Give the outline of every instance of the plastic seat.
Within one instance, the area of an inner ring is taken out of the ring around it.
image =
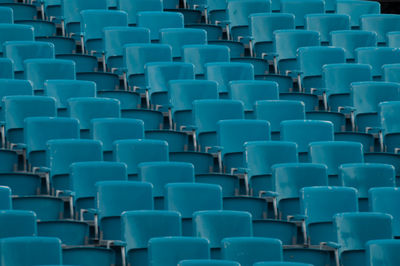
[[[245,112],[245,116],[249,118],[254,117],[254,106],[257,101],[262,100],[279,100],[279,87],[278,83],[271,81],[255,80],[253,81],[233,81],[229,83],[228,92],[231,99],[236,100],[241,100],[244,104]]]
[[[13,64],[12,60],[11,60],[7,58],[0,58],[0,78],[3,79],[13,79],[14,77]]]
[[[343,186],[348,187],[353,187],[358,190],[359,206],[359,211],[368,211],[368,189],[376,187],[395,187],[395,170],[393,166],[388,164],[366,163],[357,163],[355,164],[342,164],[339,168],[339,172],[340,178]]]
[[[36,7],[33,5],[29,3],[20,3],[11,2],[7,3],[1,3],[0,5],[3,7],[8,7],[12,9],[13,11],[14,20],[15,22],[19,21],[28,20],[32,20],[36,19],[37,15]]]
[[[327,121],[309,120],[292,120],[288,121],[281,121],[281,130],[280,139],[284,141],[291,141],[297,143],[297,149],[299,153],[299,160],[304,162],[308,162],[308,151],[309,149],[308,144],[312,142],[319,141],[334,141],[334,133],[333,124]]]
[[[312,46],[320,46],[320,38],[319,33],[315,31],[301,30],[287,29],[289,30],[277,30],[273,32],[273,36],[274,50],[276,55],[274,55],[274,61],[275,73],[283,75],[288,75],[293,71],[298,69],[297,60],[297,49],[301,47]]]
[[[390,239],[386,240],[371,240],[366,243],[366,257],[367,265],[369,266],[386,265],[390,266],[395,265],[400,258],[399,257],[398,250],[400,242],[398,239]]]
[[[398,30],[400,26],[400,16],[392,14],[370,14],[368,15],[364,15],[360,17],[361,29],[363,30],[372,31],[377,33],[377,40],[378,44],[386,44],[387,40],[386,34],[389,32]]]
[[[265,53],[268,57],[268,53],[274,52],[274,43],[273,32],[277,30],[290,29],[294,29],[294,15],[286,13],[260,13],[258,12],[249,16],[249,32],[252,38],[251,48],[254,56],[259,57],[263,57]]]
[[[400,64],[386,64],[382,66],[383,73],[383,77],[381,78],[385,81],[390,82],[399,82],[398,74],[400,70]]]
[[[128,25],[137,24],[137,16],[139,12],[146,11],[163,11],[163,2],[160,0],[143,1],[139,0],[133,0],[135,1],[127,0],[122,0],[117,2],[117,9],[124,11],[128,14]]]
[[[239,80],[254,80],[254,68],[252,64],[248,63],[207,63],[205,66],[206,72],[205,76],[207,80],[212,80],[218,82],[218,91],[220,95],[228,94],[228,85],[230,81]]]
[[[337,175],[339,174],[339,166],[345,163],[361,163],[364,161],[363,154],[363,148],[361,143],[354,142],[338,141],[322,141],[320,142],[313,142],[309,144],[309,152],[312,163],[319,163],[327,165],[328,169],[329,183],[332,186],[341,184]]]
[[[192,216],[194,212],[208,210],[222,210],[222,190],[220,186],[212,184],[184,183],[170,183],[165,186],[165,197],[164,206],[165,210],[180,212],[182,219],[182,236],[193,236]]]
[[[34,41],[34,31],[33,27],[28,25],[8,24],[1,24],[0,27],[0,52],[4,53],[3,44],[8,41]]]
[[[0,23],[11,24],[15,23],[14,22],[13,11],[11,8],[5,7],[0,7],[0,14],[1,20],[0,18]]]
[[[357,190],[349,187],[335,187],[321,186],[319,187],[305,187],[300,190],[300,213],[305,216],[305,231],[303,231],[305,242],[312,245],[319,245],[321,242],[336,241],[336,237],[333,225],[333,216],[338,213],[349,212],[358,212],[358,203]]]
[[[207,31],[199,29],[181,28],[164,28],[159,31],[160,37],[160,43],[170,45],[172,48],[172,58],[178,58],[182,57],[182,47],[186,45],[207,45]]]
[[[155,62],[151,63],[147,63],[145,66],[145,72],[147,88],[146,93],[147,102],[151,101],[151,104],[155,106],[158,105],[162,106],[161,110],[165,110],[168,103],[168,82],[171,80],[195,79],[194,71],[194,67],[191,63],[173,62]]]
[[[386,34],[387,38],[387,46],[389,47],[396,48],[400,48],[400,43],[399,45],[400,38],[399,31],[392,31],[394,32],[389,32]]]
[[[193,103],[193,116],[196,133],[197,141],[200,150],[205,150],[206,147],[211,146],[216,146],[217,142],[216,136],[217,126],[217,122],[221,120],[232,119],[244,119],[244,113],[243,106],[242,102],[233,100],[195,100]],[[196,146],[194,150],[197,150]]]
[[[195,67],[195,74],[199,76],[204,75],[206,71],[205,64],[215,62],[230,62],[230,52],[228,47],[220,45],[213,45],[209,44],[207,45],[185,45],[182,49],[183,62],[192,63]]]
[[[373,1],[365,1],[345,0],[339,0],[341,1],[337,1],[337,7],[336,12],[339,14],[346,14],[350,16],[351,18],[351,26],[354,28],[359,28],[360,26],[360,18],[362,15],[371,14],[379,14],[381,9],[380,4],[379,2]]]
[[[225,260],[183,260],[177,265],[180,266],[238,266],[241,265],[237,262]]]
[[[5,186],[0,186],[0,210],[9,210],[12,208],[11,195],[11,190],[9,187]]]
[[[110,248],[98,247],[82,246],[77,247],[67,247],[63,249],[63,264],[73,265],[82,264],[90,266],[97,266],[101,265],[102,266],[111,265],[115,263],[116,259],[116,255],[114,251]]]
[[[139,12],[137,16],[137,26],[142,27],[148,28],[150,31],[150,37],[151,41],[159,41],[161,37],[159,30],[167,28],[184,28],[184,21],[183,14],[176,12],[167,12],[149,11],[144,12]]]
[[[220,250],[222,246],[221,240],[228,237],[251,237],[253,233],[252,231],[251,214],[247,212],[229,211],[200,211],[193,214],[193,222],[194,236],[208,239],[211,252],[211,258],[216,259],[220,259],[221,257]]]
[[[96,182],[105,181],[127,181],[127,168],[125,164],[116,162],[108,162],[94,161],[92,162],[77,162],[71,164],[69,173],[71,182],[70,185],[71,190],[74,191],[73,198],[73,207],[74,213],[73,217],[82,218],[80,210],[85,209],[95,208],[95,202],[96,190],[95,186]]]
[[[386,47],[368,47],[364,48],[360,48],[356,49],[356,62],[364,64],[370,64],[372,68],[372,75],[375,80],[380,80],[383,73],[382,66],[388,64],[393,64],[400,63],[400,52],[398,49]]]
[[[46,166],[46,157],[47,141],[53,139],[79,139],[80,135],[79,130],[79,123],[76,119],[66,118],[44,117],[29,117],[25,119],[24,130],[24,142],[26,145],[26,156],[30,166],[29,170],[33,167],[41,167]]]
[[[168,94],[171,107],[171,115],[172,123],[171,128],[177,130],[181,129],[181,126],[186,126],[194,124],[192,116],[192,103],[194,100],[209,99],[218,99],[217,87],[217,83],[215,81],[199,80],[171,80],[168,84]]]
[[[60,265],[62,261],[61,241],[57,238],[43,237],[36,237],[15,237],[3,239],[0,241],[1,251],[1,260],[6,264],[12,266],[17,266],[15,265],[23,266],[43,264],[53,264]]]
[[[120,118],[120,104],[118,100],[113,99],[86,97],[81,98],[72,98],[68,99],[68,113],[71,118],[75,118],[79,120],[81,133],[81,138],[89,138],[89,132],[91,125],[91,120],[97,118]]]
[[[150,43],[150,30],[146,28],[134,27],[105,27],[103,30],[103,36],[105,56],[104,60],[105,60],[108,70],[118,70],[124,67],[123,62],[123,45],[131,43]]]
[[[103,158],[102,145],[100,141],[75,139],[54,139],[48,141],[46,153],[47,163],[50,170],[50,179],[52,184],[53,190],[66,190],[70,189],[70,180],[69,175],[70,165],[75,162],[102,161]]]
[[[295,15],[295,24],[296,28],[300,28],[304,27],[305,23],[304,17],[308,14],[315,13],[325,13],[325,3],[324,1],[316,0],[309,0],[300,2],[296,0],[281,0],[280,7],[280,12],[285,13],[291,13]]]
[[[133,179],[137,180],[138,168],[138,164],[143,162],[164,161],[169,161],[169,153],[168,144],[166,141],[141,139],[142,140],[118,140],[114,142],[113,147],[113,157],[114,161],[127,163],[128,169],[128,173],[129,179]]]
[[[208,241],[206,239],[195,237],[158,237],[150,239],[149,244],[149,265],[154,266],[170,266],[177,265],[181,260],[190,259],[210,259],[210,250]]]
[[[50,21],[36,20],[21,20],[14,22],[18,24],[30,25],[34,28],[34,32],[35,38],[40,37],[44,37],[48,36],[50,37],[56,35],[56,25],[55,23]]]
[[[340,261],[343,265],[351,265],[360,261],[365,261],[365,245],[369,240],[388,239],[392,239],[392,218],[389,214],[375,213],[357,213],[342,213],[334,215],[334,227],[336,228],[338,244],[338,249]],[[373,223],[373,227],[369,226]]]
[[[278,239],[269,238],[253,237],[230,237],[222,239],[222,249],[221,251],[222,255],[222,259],[235,261],[239,262],[243,266],[253,266],[255,262],[268,261],[281,261],[283,257],[282,250],[282,242]]]
[[[38,221],[38,236],[45,237],[56,237],[60,239],[63,245],[70,246],[82,246],[88,243],[89,233],[89,225],[85,222],[79,221],[69,220],[63,219],[65,220],[56,220]]]
[[[332,46],[344,48],[345,52],[346,60],[351,62],[355,60],[355,49],[362,47],[373,47],[377,46],[377,38],[376,33],[370,31],[356,30],[339,30],[330,32],[330,45]]]
[[[29,80],[32,84],[35,92],[37,94],[44,90],[44,83],[48,80],[56,79],[71,80],[75,80],[76,76],[75,71],[75,63],[69,60],[51,59],[30,59],[24,61],[25,79]]]
[[[50,117],[56,117],[56,108],[55,101],[52,97],[38,96],[32,96],[24,95],[22,96],[7,96],[3,98],[3,107],[5,118],[5,133],[8,143],[24,143],[23,134],[24,123],[24,119],[30,117],[37,117],[41,116]]]
[[[121,226],[121,214],[126,211],[143,210],[153,210],[152,188],[151,184],[142,182],[122,181],[102,181],[96,183],[96,188],[97,192],[95,201],[98,215],[98,224],[100,231],[100,240],[121,240],[122,235]]]
[[[350,18],[348,15],[340,14],[307,14],[305,17],[305,29],[310,30],[316,31],[320,33],[320,39],[321,43],[327,45],[330,40],[330,34],[332,31],[345,30],[350,30]]]
[[[207,2],[208,6],[207,12],[208,12],[209,21],[213,24],[217,23],[215,22],[218,21],[224,21],[228,18],[226,18],[226,13],[225,11],[227,6],[227,2],[222,0],[211,0]]]
[[[48,80],[44,82],[44,95],[52,97],[56,99],[57,112],[57,116],[63,117],[67,116],[68,99],[72,98],[81,97],[96,97],[96,83],[89,81],[67,80]]]
[[[99,57],[103,51],[104,53],[103,30],[106,27],[128,26],[128,14],[122,11],[110,10],[82,10],[81,13],[81,41],[83,44],[83,52],[86,52],[90,54],[97,54]]]
[[[122,228],[122,240],[126,242],[126,257],[128,264],[133,264],[133,262],[137,265],[148,265],[148,257],[147,255],[148,241],[155,237],[164,237],[181,236],[181,217],[178,212],[168,211],[144,210],[140,211],[129,211],[123,212],[121,216]]]
[[[245,157],[246,159],[245,164],[247,169],[248,181],[248,185],[251,189],[251,192],[248,188],[246,192],[252,195],[259,195],[259,191],[273,191],[274,189],[272,177],[272,165],[279,163],[294,163],[298,162],[297,144],[293,142],[275,141],[253,141],[245,143]]]
[[[12,237],[37,236],[37,231],[36,214],[32,211],[10,210],[0,210],[0,223],[3,229],[0,235],[0,239]]]
[[[146,84],[144,76],[145,70],[145,64],[152,62],[172,62],[172,49],[169,45],[163,44],[126,44],[123,49],[123,56],[124,64],[127,68],[126,72],[126,77],[129,87],[136,87],[144,89]]]
[[[312,266],[314,265],[306,263],[288,262],[260,262],[255,264],[253,265],[255,266]]]
[[[343,48],[335,47],[302,47],[298,49],[297,60],[300,72],[298,76],[299,80],[298,79],[300,91],[310,90],[312,88],[322,88],[322,67],[327,64],[331,64],[344,63],[346,62],[345,56],[345,52]]]
[[[396,114],[399,107],[400,106],[398,101],[389,101],[387,102],[383,102],[379,104],[379,108],[380,124],[382,128],[381,145],[381,150],[389,152],[395,152],[398,147],[398,137],[400,132],[398,128],[398,122],[397,124],[398,117]]]
[[[399,100],[399,84],[390,82],[380,82],[372,81],[368,82],[366,81],[364,82],[355,82],[351,84],[353,102],[352,106],[354,107],[353,118],[353,128],[359,131],[364,131],[368,127],[379,127],[380,125],[378,114],[379,108],[378,110],[379,103],[387,101],[392,101]]]
[[[263,120],[243,120],[231,119],[229,120],[222,120],[217,123],[217,144],[220,150],[219,153],[219,159],[220,169],[225,173],[230,173],[232,168],[242,168],[244,161],[244,143],[251,141],[264,141],[270,140],[270,127],[268,122]]]
[[[153,196],[155,199],[155,209],[164,209],[164,200],[165,193],[164,188],[166,184],[173,183],[194,183],[194,167],[191,163],[175,162],[145,162],[138,165],[138,177],[140,181],[145,182],[151,183],[153,186]]]
[[[30,82],[25,80],[5,79],[0,79],[0,97],[1,99],[6,96],[19,95],[28,95],[32,96],[33,95],[33,91],[32,86]],[[2,107],[0,107],[0,121],[4,121],[4,111]]]
[[[12,60],[14,64],[13,64],[15,72],[20,72],[24,71],[24,62],[26,59],[41,58],[54,58],[55,54],[54,49],[54,45],[50,43],[46,42],[26,41],[10,41],[3,44],[4,53],[4,57],[6,57]]]

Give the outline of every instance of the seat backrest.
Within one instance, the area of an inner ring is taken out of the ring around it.
[[[138,176],[141,181],[151,183],[153,186],[153,197],[160,197],[164,196],[164,188],[166,184],[173,183],[194,183],[194,168],[193,164],[189,163],[181,162],[161,162],[146,162],[138,164]]]
[[[3,48],[3,44],[8,41],[34,41],[34,29],[33,27],[29,25],[15,24],[1,24],[0,27],[0,52],[4,52]]]
[[[160,39],[160,43],[167,44],[172,47],[172,55],[174,58],[182,56],[182,47],[185,45],[207,45],[207,32],[201,29],[181,28],[164,28],[159,31]]]
[[[26,59],[41,58],[54,58],[55,56],[54,44],[49,42],[27,41],[8,41],[3,44],[4,53],[4,57],[11,59],[13,61],[14,71],[24,71],[24,62]]]
[[[395,170],[394,166],[388,164],[372,163],[355,163],[351,164],[342,164],[339,168],[339,173],[341,181],[343,186],[348,187],[353,187],[357,189],[359,198],[368,198],[368,189],[376,187],[395,187]]]
[[[30,82],[26,80],[10,79],[0,79],[0,99],[1,99],[6,96],[19,95],[28,95],[33,96],[33,91],[32,86]],[[1,113],[1,119],[4,120],[4,110],[2,110]]]
[[[400,132],[400,126],[398,113],[400,110],[400,101],[389,101],[387,102],[383,102],[379,104],[379,109],[380,121],[383,133],[383,134],[398,133]]]
[[[13,10],[12,8],[6,7],[0,7],[0,23],[8,24],[12,24],[14,23]]]
[[[387,46],[389,47],[396,48],[400,48],[400,32],[398,31],[391,31],[393,32],[388,32],[386,36],[387,36]]]
[[[184,260],[179,263],[178,266],[240,266],[240,264],[238,262],[225,260],[212,260],[214,259],[208,260],[194,259],[192,260]]]
[[[127,168],[125,164],[117,162],[111,162],[93,161],[91,162],[80,162],[72,163],[70,167],[70,171],[71,189],[75,192],[74,196],[74,200],[76,201],[82,198],[94,198],[97,192],[95,186],[96,182],[105,181],[127,181]]]
[[[283,100],[264,100],[262,101],[257,101],[255,104],[255,114],[257,119],[262,120],[266,120],[270,122],[271,132],[280,132],[280,123],[285,120],[305,120],[305,107],[304,103],[299,101]]]
[[[228,85],[230,81],[237,80],[254,80],[254,68],[252,64],[248,63],[234,63],[228,62],[230,63],[219,62],[221,63],[215,62],[217,63],[207,63],[205,66],[206,70],[205,74],[207,80],[213,80],[218,82],[218,87],[219,93],[226,93],[228,90]]]
[[[337,30],[350,30],[350,16],[343,14],[309,14],[305,16],[305,29],[310,30],[316,31],[320,33],[320,38],[321,42],[329,42],[330,38],[330,32]]]
[[[291,13],[295,15],[295,25],[296,27],[300,27],[304,26],[305,23],[304,18],[306,14],[319,13],[325,13],[325,2],[321,0],[307,0],[303,1],[291,0],[281,0],[281,6],[280,11],[283,13]]]
[[[78,119],[80,123],[80,129],[90,129],[90,123],[92,119],[99,118],[120,118],[120,103],[118,100],[109,98],[79,97],[77,98],[72,98],[68,99],[68,112],[70,117]]]
[[[400,50],[398,49],[387,47],[362,47],[355,50],[356,60],[357,63],[367,64],[371,65],[372,69],[372,76],[374,77],[378,76],[382,76],[383,73],[382,68],[383,65],[400,63]]]
[[[361,29],[363,30],[372,31],[377,33],[377,43],[386,43],[387,37],[386,39],[386,34],[389,32],[398,30],[400,27],[400,15],[392,14],[367,14],[369,15],[364,15],[360,17]]]
[[[230,27],[241,26],[246,26],[250,23],[248,18],[250,14],[257,13],[267,13],[271,12],[271,0],[249,0],[245,1],[241,0],[228,0],[227,3],[227,10],[226,8],[227,17],[230,23]]]
[[[256,101],[263,100],[279,100],[279,87],[278,83],[272,81],[254,80],[244,81],[231,81],[228,88],[229,92],[230,98],[234,100],[241,100],[244,104],[245,111],[254,111],[254,105]]]
[[[256,120],[234,119],[229,120],[220,120],[217,124],[217,142],[218,146],[222,147],[222,156],[226,154],[231,153],[243,152],[244,148],[243,146],[245,142],[252,141],[270,140],[270,127],[268,122],[264,120]]]
[[[102,181],[96,183],[96,191],[97,189],[96,200],[97,207],[99,214],[99,221],[107,217],[119,217],[124,211],[139,210],[152,210],[153,208],[152,185],[148,183],[131,181]]]
[[[113,147],[113,143],[115,140],[130,139],[144,139],[144,123],[142,120],[125,118],[98,118],[91,120],[91,124],[90,131],[92,139],[101,141],[103,145],[103,151],[112,151]]]
[[[297,163],[298,161],[297,145],[293,142],[279,141],[252,141],[244,144],[245,150],[246,166],[249,170],[249,176],[251,177],[257,175],[268,175],[272,173],[272,165],[280,163]]]
[[[363,82],[353,82],[351,85],[351,89],[353,102],[353,106],[356,114],[365,113],[369,113],[378,112],[378,106],[380,102],[399,100],[399,94],[400,86],[398,83],[388,82],[384,82],[367,81]]]
[[[84,1],[78,0],[62,0],[61,4],[62,12],[62,17],[66,26],[67,24],[72,23],[79,23],[81,19],[80,12],[84,10],[91,9],[107,9],[107,0],[88,0]]]
[[[253,235],[252,229],[251,214],[247,212],[235,211],[198,211],[193,214],[193,224],[194,236],[205,238],[209,241],[210,248],[222,248],[221,240],[227,237],[249,237]]]
[[[192,218],[193,213],[197,211],[212,210],[222,210],[222,188],[218,185],[212,184],[190,183],[170,183],[165,186],[165,192],[164,209],[171,211],[176,211],[181,213],[183,219]]]
[[[36,215],[33,211],[17,210],[0,210],[0,224],[2,229],[0,235],[0,239],[11,237],[33,236],[37,236],[37,226],[36,219],[37,219]]]
[[[334,216],[334,225],[337,235],[338,243],[341,247],[338,252],[357,250],[365,250],[365,245],[368,240],[388,239],[392,239],[392,218],[389,214],[365,212],[352,212],[350,213],[339,213]],[[372,228],[371,225],[375,225]]]
[[[96,140],[72,139],[64,139],[54,140],[55,139],[47,141],[47,149],[46,154],[48,167],[51,169],[51,176],[68,174],[69,172],[70,165],[75,162],[102,161],[103,157],[102,146],[101,142]]]
[[[302,73],[303,77],[312,76],[322,76],[322,67],[327,64],[344,63],[346,62],[344,49],[339,47],[326,47],[320,46],[322,47],[302,47],[298,49],[297,61],[299,69]]]
[[[375,266],[387,264],[396,264],[400,259],[400,255],[398,251],[400,247],[400,240],[396,239],[388,239],[384,240],[371,240],[366,243],[366,256],[367,266]]]
[[[181,260],[197,258],[198,259],[210,259],[210,250],[208,241],[206,239],[195,237],[158,237],[150,239],[149,244],[149,251],[148,255],[149,259],[149,265],[156,266],[174,266],[178,264]]]
[[[336,213],[353,212],[358,212],[358,202],[357,189],[346,187],[313,186],[315,187],[305,187],[300,190],[300,213],[307,216],[306,221],[307,224],[325,222],[332,222],[332,218]]]
[[[129,211],[123,212],[121,217],[122,227],[122,238],[126,243],[126,248],[129,253],[130,250],[147,248],[149,240],[155,237],[180,236],[181,234],[181,215],[177,212],[171,211],[149,210],[139,210],[137,211]]]
[[[12,207],[11,194],[11,190],[9,187],[5,186],[0,186],[0,210],[10,210]]]
[[[287,13],[262,13],[258,12],[249,16],[249,32],[253,39],[255,43],[262,42],[273,42],[273,32],[276,30],[290,29],[294,29],[294,15]]]
[[[25,75],[25,79],[30,80],[33,86],[34,90],[44,90],[44,83],[48,80],[56,79],[69,80],[75,80],[76,76],[75,62],[71,60],[51,59],[29,59],[24,61]]]
[[[120,10],[125,11],[128,15],[128,23],[129,25],[138,23],[137,22],[137,18],[138,12],[147,11],[163,11],[163,1],[161,0],[150,0],[146,1],[138,0],[119,0],[117,4],[117,9]]]
[[[193,114],[194,122],[196,126],[196,132],[199,134],[205,132],[216,132],[217,128],[217,122],[221,120],[232,119],[244,119],[244,113],[243,106],[242,102],[235,100],[195,100],[193,103]]]
[[[5,265],[16,266],[43,265],[60,265],[62,262],[61,240],[54,237],[38,237],[13,237],[4,239],[0,241],[1,250],[0,255]]]
[[[146,28],[136,27],[104,27],[103,30],[103,37],[104,47],[106,58],[108,58],[111,56],[123,56],[123,45],[131,43],[150,43],[150,30]]]
[[[305,263],[291,262],[259,262],[257,263],[256,263],[252,266],[312,266],[312,264]]]
[[[282,243],[279,239],[258,237],[231,237],[222,239],[222,246],[221,255],[222,259],[230,260],[239,262],[242,266],[252,266],[254,263],[264,261],[281,261],[283,258],[283,254]]]
[[[339,30],[330,32],[330,46],[340,47],[345,50],[345,55],[347,60],[355,60],[355,49],[362,47],[373,47],[377,46],[377,36],[375,32],[359,30]]]
[[[297,49],[301,47],[312,46],[320,46],[320,37],[318,31],[300,30],[290,29],[288,30],[278,30],[273,32],[273,40],[276,54],[278,55],[279,60],[290,59],[296,59]]]
[[[206,71],[205,64],[215,62],[230,62],[230,51],[227,46],[217,45],[185,45],[182,50],[183,61],[187,63],[192,63],[195,67],[195,71],[196,75],[203,75]]]
[[[152,41],[161,39],[160,38],[159,30],[166,28],[184,28],[184,18],[182,13],[176,12],[144,11],[146,12],[139,12],[137,15],[137,26],[142,27],[148,28],[150,31],[150,38]]]
[[[357,142],[337,141],[322,141],[318,142],[313,142],[309,144],[310,152],[309,152],[312,163],[319,163],[327,165],[328,169],[328,175],[336,175],[339,173],[338,168],[341,164],[348,163],[361,163],[364,161],[363,154],[363,149],[362,144]]]
[[[337,7],[336,12],[339,14],[346,14],[350,16],[351,18],[351,26],[354,27],[359,27],[360,25],[360,18],[362,15],[371,14],[379,14],[380,12],[380,3],[376,1],[367,1],[345,0],[339,0],[341,1],[337,1]]]
[[[45,81],[44,86],[45,95],[55,98],[56,102],[57,108],[64,109],[68,108],[68,99],[72,98],[81,97],[96,97],[96,83],[91,81],[75,80],[52,80],[54,79]]]
[[[321,141],[334,141],[334,132],[333,123],[328,121],[310,120],[287,120],[281,122],[280,139],[284,141],[291,141],[297,143],[298,147],[297,148],[298,152],[308,152],[308,145],[310,142]]]
[[[333,94],[336,93],[351,93],[351,82],[367,81],[371,81],[372,79],[371,71],[372,69],[370,65],[364,64],[346,64],[332,64],[324,65],[322,69],[322,73],[323,77],[324,87],[329,89],[329,92]]]
[[[145,66],[145,74],[147,86],[149,90],[150,94],[157,92],[168,92],[168,82],[171,80],[195,79],[194,69],[194,65],[189,63],[177,62],[155,62],[151,63],[147,63]]]
[[[124,65],[126,66],[128,75],[137,74],[144,74],[145,72],[144,66],[148,63],[153,62],[172,62],[172,49],[169,45],[163,44],[146,44],[128,44],[124,45],[123,51],[123,55]]]
[[[139,163],[144,162],[165,161],[169,161],[169,153],[168,144],[166,141],[145,139],[139,140],[118,140],[114,142],[113,147],[113,155],[114,161],[121,162],[125,162],[128,167],[128,174],[136,174],[139,172],[137,167]]]
[[[399,77],[400,69],[400,64],[386,64],[382,66],[383,74],[382,79],[383,81],[392,82],[400,82],[400,75]]]
[[[3,79],[12,79],[14,78],[13,61],[7,58],[0,58],[0,78]]]

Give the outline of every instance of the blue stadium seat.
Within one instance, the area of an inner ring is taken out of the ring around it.
[[[346,187],[334,187],[322,186],[320,187],[305,187],[300,190],[300,212],[304,217],[305,222],[303,231],[305,242],[311,245],[318,245],[322,242],[336,241],[337,240],[333,226],[333,215],[344,212],[358,212],[358,204],[357,189]]]
[[[11,190],[9,187],[5,186],[0,186],[0,210],[8,210],[12,208],[11,195]]]
[[[222,190],[220,186],[212,184],[182,183],[170,183],[165,186],[165,197],[164,206],[165,210],[180,212],[182,220],[182,236],[192,236],[193,234],[192,216],[194,212],[208,210],[222,210]]]
[[[12,8],[6,7],[0,7],[0,23],[8,24],[12,24],[14,23],[13,10]]]
[[[371,240],[366,243],[366,258],[367,264],[365,265],[372,266],[376,266],[385,264],[386,265],[395,265],[400,259],[398,251],[399,246],[400,242],[398,239],[390,239],[386,240]]]
[[[56,24],[50,21],[36,20],[20,20],[15,22],[18,24],[29,25],[33,27],[34,31],[35,39],[39,37],[51,37],[55,35],[56,35]]]
[[[389,32],[386,34],[387,38],[387,46],[389,47],[396,48],[400,48],[400,38],[399,31],[391,31],[393,32]]]
[[[304,263],[292,262],[260,262],[253,265],[256,266],[313,266],[313,264]]]
[[[392,82],[399,82],[400,80],[398,74],[400,70],[400,64],[386,64],[382,66],[383,74],[383,78],[382,76],[383,81]]]
[[[83,264],[89,266],[105,266],[115,264],[116,260],[116,256],[115,251],[109,248],[99,247],[84,246],[74,247],[68,247],[68,246],[63,249],[63,263],[70,265],[76,265]]]
[[[388,64],[393,64],[400,63],[400,52],[398,49],[387,47],[366,47],[364,48],[358,48],[355,50],[356,56],[356,62],[358,63],[371,65],[372,69],[372,74],[373,78],[380,81],[383,74],[382,66]]]
[[[243,266],[253,266],[255,263],[265,261],[281,261],[283,257],[282,250],[282,242],[278,239],[269,238],[253,237],[230,237],[222,239],[222,245],[221,254],[222,259],[235,261],[239,262]]]
[[[81,138],[89,138],[91,124],[91,120],[97,118],[120,118],[120,104],[118,100],[114,99],[87,97],[77,98],[71,98],[67,100],[68,104],[68,111],[69,117],[79,120],[81,134]]]
[[[0,4],[0,6],[4,7],[8,7],[12,9],[13,11],[14,22],[20,21],[29,20],[33,20],[37,18],[37,11],[35,6],[28,3],[18,3],[12,2],[4,3],[4,2]]]
[[[343,186],[348,187],[352,187],[358,190],[359,206],[359,211],[368,211],[368,191],[370,188],[381,187],[395,187],[396,182],[395,177],[395,170],[393,166],[388,164],[366,163],[356,163],[352,164],[342,164],[339,168],[339,173],[341,181]]]
[[[160,43],[170,45],[172,48],[172,56],[174,59],[179,61],[183,55],[182,51],[182,47],[186,45],[207,45],[207,32],[201,29],[179,28],[164,28],[159,31],[160,39]]]
[[[303,28],[305,24],[305,18],[304,20],[305,15],[315,13],[325,13],[325,2],[320,0],[309,0],[300,2],[295,0],[281,0],[280,7],[280,12],[285,13],[291,13],[295,15],[295,24],[296,28]]]
[[[148,1],[134,0],[135,1],[129,0],[120,0],[117,4],[117,9],[124,11],[128,14],[128,24],[130,25],[134,25],[138,23],[137,20],[137,16],[139,12],[146,11],[162,11],[163,9],[163,2],[160,0],[152,0]]]
[[[35,236],[37,235],[37,226],[36,219],[37,219],[36,215],[33,211],[13,210],[0,210],[0,223],[3,229],[0,235],[0,239],[12,237]]]
[[[367,14],[369,15],[364,15],[360,17],[361,29],[363,30],[372,31],[377,33],[377,39],[378,45],[386,45],[387,41],[386,33],[398,30],[400,26],[400,16],[395,14]]]
[[[45,237],[55,237],[60,239],[63,245],[70,246],[83,246],[88,243],[89,235],[89,225],[85,222],[72,220],[68,220],[64,219],[65,220],[56,220],[38,221],[38,236]]]
[[[352,28],[354,28],[358,29],[360,26],[360,18],[362,15],[373,14],[379,14],[381,10],[381,6],[379,2],[375,1],[365,1],[343,0],[339,0],[341,1],[337,1],[337,7],[336,12],[339,14],[346,14],[350,16],[351,20],[351,24]]]
[[[238,266],[241,265],[237,262],[225,260],[203,260],[197,259],[199,260],[193,259],[195,260],[184,260],[179,263],[178,266]]]
[[[127,263],[132,265],[133,263],[143,266],[148,265],[148,254],[147,249],[149,240],[155,237],[164,237],[181,236],[181,217],[178,212],[168,211],[144,210],[140,211],[129,211],[123,212],[121,216],[122,228],[122,240],[126,242],[126,257]]]
[[[308,30],[316,31],[320,33],[320,40],[322,45],[328,45],[330,40],[330,34],[332,31],[343,30],[350,30],[350,18],[348,15],[340,14],[307,14],[305,17],[305,28]]]
[[[14,77],[13,65],[13,61],[7,58],[0,58],[0,78],[3,79],[13,79]]]
[[[0,27],[0,52],[4,54],[3,44],[8,41],[34,41],[34,31],[33,27],[28,25],[8,24],[1,24]]]
[[[399,133],[400,133],[397,122],[398,118],[396,114],[399,107],[400,106],[398,101],[389,101],[387,102],[383,102],[379,104],[379,111],[381,131],[380,142],[381,140],[381,150],[389,152],[396,152],[396,149],[399,148],[398,141]]]
[[[33,95],[33,91],[32,86],[30,82],[26,80],[6,79],[0,79],[0,97],[1,99],[6,96],[19,95],[28,95],[32,96]],[[4,121],[4,111],[2,107],[0,107],[1,108],[0,113],[0,121]]]
[[[284,245],[292,245],[297,243],[297,227],[295,223],[289,221],[269,219],[264,219],[262,220],[253,220],[253,236],[257,237],[276,238],[281,240]]]
[[[169,161],[169,153],[168,144],[166,141],[156,140],[140,139],[142,140],[118,140],[114,142],[113,147],[113,160],[119,162],[123,162],[127,164],[128,168],[127,172],[128,172],[129,179],[136,180],[138,179],[138,164],[143,162],[164,161]]]
[[[139,12],[137,16],[137,26],[147,28],[150,30],[150,37],[151,41],[159,41],[161,36],[159,32],[161,29],[170,28],[184,28],[184,21],[183,14],[178,12],[170,12],[148,11],[143,12]]]

